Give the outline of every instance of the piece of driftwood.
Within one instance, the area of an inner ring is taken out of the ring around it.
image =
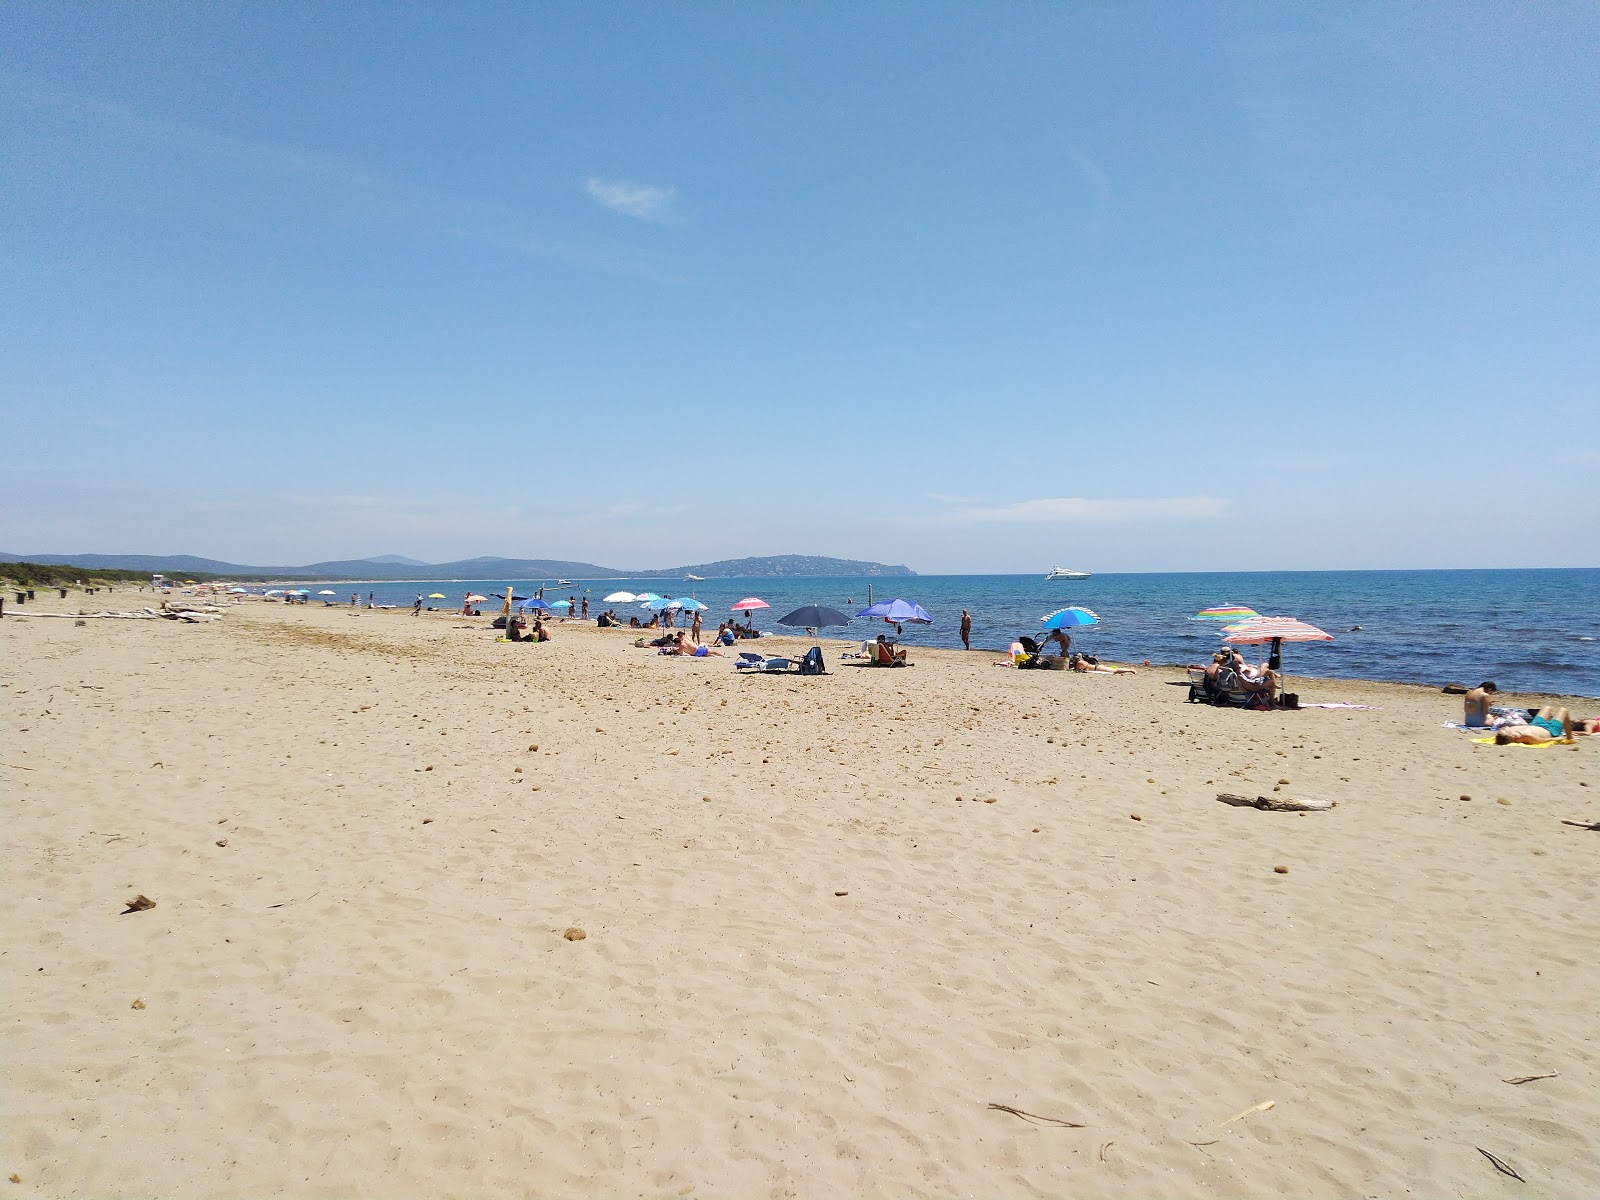
[[[1070,1128],[1085,1128],[1085,1125],[1060,1119],[1032,1114],[1011,1106],[992,1102],[988,1104],[988,1109],[1007,1113],[1033,1123]]]
[[[1322,811],[1336,807],[1336,801],[1312,800],[1299,800],[1264,796],[1250,797],[1220,792],[1216,797],[1218,801],[1237,807],[1250,807],[1265,811]]]
[[[1502,1082],[1514,1085],[1520,1085],[1535,1081],[1559,1077],[1558,1071],[1549,1073],[1528,1075],[1503,1079]]]
[[[1592,831],[1600,831],[1600,822],[1588,823],[1563,819],[1561,823],[1571,826]]]
[[[1257,1112],[1265,1111],[1274,1107],[1275,1101],[1269,1099],[1252,1106],[1240,1112],[1220,1123],[1219,1127],[1227,1126]]]
[[[1508,1163],[1491,1152],[1481,1147],[1475,1147],[1482,1154],[1501,1172],[1522,1182],[1526,1182],[1525,1178],[1513,1167]]]

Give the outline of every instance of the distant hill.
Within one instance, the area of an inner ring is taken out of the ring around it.
[[[638,572],[648,576],[674,576],[693,573],[707,578],[761,576],[910,576],[916,573],[903,565],[888,565],[875,562],[800,555],[782,555],[717,561],[655,572]]]
[[[733,559],[675,567],[627,570],[564,560],[536,560],[482,557],[430,565],[392,554],[370,559],[334,560],[301,565],[247,565],[186,555],[18,554],[0,553],[0,563],[21,561],[95,569],[110,569],[155,572],[178,578],[200,574],[229,577],[267,577],[284,579],[431,580],[468,579],[599,579],[678,578],[690,573],[707,578],[743,576],[768,577],[829,576],[908,576],[916,574],[905,566],[819,556],[787,555]]]

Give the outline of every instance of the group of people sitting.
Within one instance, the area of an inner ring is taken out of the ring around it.
[[[527,617],[519,615],[511,619],[506,626],[506,640],[512,642],[546,642],[552,639],[548,628],[541,617],[535,616],[531,631],[527,625]]]
[[[1224,696],[1234,691],[1261,698],[1269,705],[1277,705],[1279,696],[1280,675],[1265,665],[1253,665],[1245,662],[1236,648],[1217,651],[1212,657],[1212,662],[1204,668],[1205,683],[1204,689],[1209,697]]]
[[[1516,744],[1540,745],[1554,741],[1569,741],[1574,734],[1600,734],[1600,718],[1574,719],[1567,708],[1547,706],[1532,710],[1492,705],[1491,698],[1499,691],[1494,681],[1486,681],[1464,695],[1464,727],[1493,731],[1497,745]]]

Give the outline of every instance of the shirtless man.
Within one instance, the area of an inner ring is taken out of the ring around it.
[[[1495,735],[1495,745],[1514,743],[1538,745],[1558,740],[1571,740],[1573,725],[1568,709],[1544,707],[1525,724],[1502,727]]]
[[[960,624],[960,635],[965,649],[970,651],[970,636],[972,625],[972,619],[969,611],[963,608]]]
[[[1470,728],[1485,728],[1491,724],[1490,703],[1490,696],[1498,691],[1494,681],[1485,681],[1478,687],[1467,692],[1464,697],[1464,719],[1463,724]]]

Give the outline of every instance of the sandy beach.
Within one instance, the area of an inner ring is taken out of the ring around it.
[[[912,650],[912,670],[858,669],[827,641],[828,677],[738,676],[730,658],[674,659],[633,647],[634,633],[563,624],[545,646],[497,643],[487,619],[245,602],[213,624],[3,617],[4,1137],[6,1195],[87,1197],[1590,1196],[1600,1193],[1596,833],[1564,822],[1600,822],[1600,738],[1549,748],[1492,747],[1445,728],[1461,699],[1414,686],[1290,678],[1303,703],[1347,702],[1376,708],[1256,713],[1187,705],[1170,668],[1117,677],[996,669],[994,654]],[[1219,804],[1218,792],[1336,801],[1331,811],[1276,813]],[[31,611],[142,607],[148,591],[29,604]]]

